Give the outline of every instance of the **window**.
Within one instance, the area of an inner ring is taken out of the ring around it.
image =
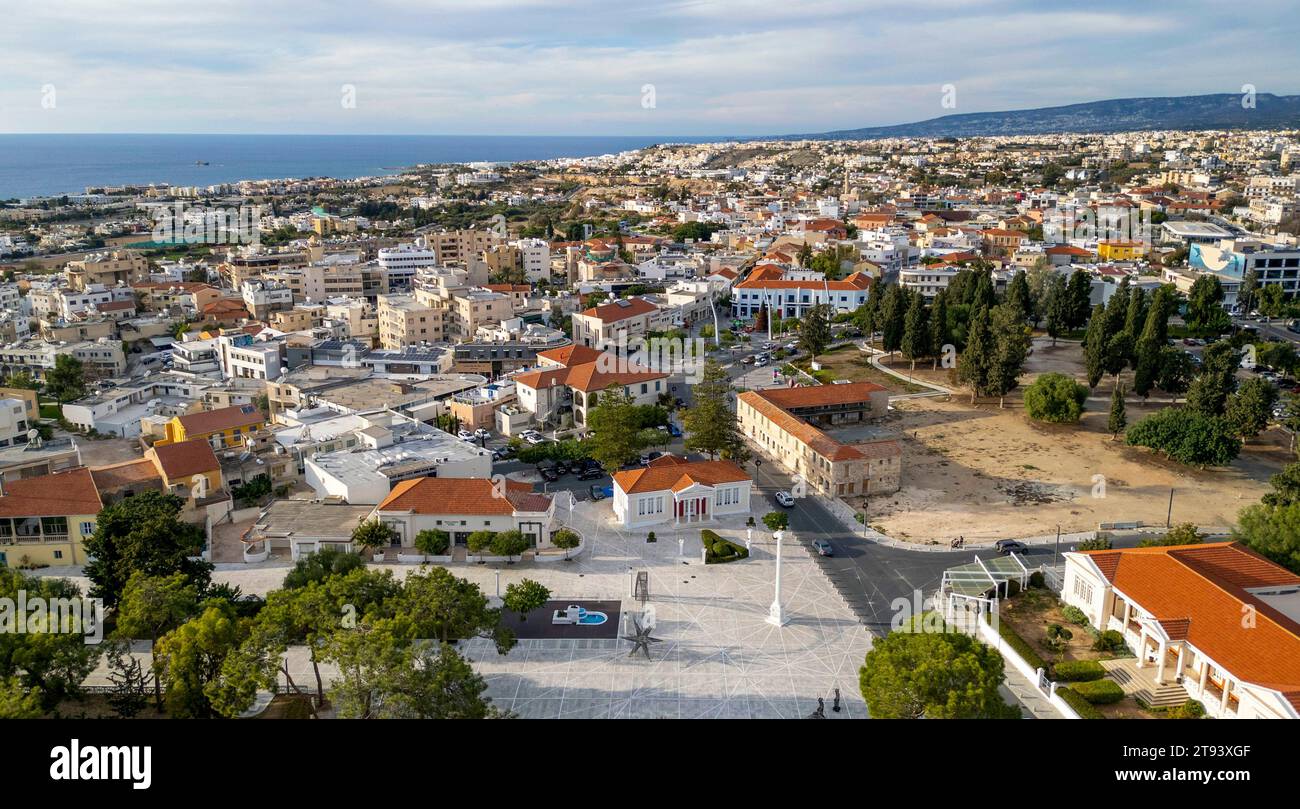
[[[95,528],[95,522],[82,522],[80,525],[81,536],[89,536],[93,535]]]
[[[55,550],[53,553],[53,557],[56,559],[63,559],[63,552],[60,550]]]
[[[1077,576],[1074,578],[1073,591],[1076,596],[1088,603],[1092,603],[1093,595],[1092,585],[1081,577]]]

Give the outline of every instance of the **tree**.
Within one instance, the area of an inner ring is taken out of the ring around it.
[[[1256,362],[1276,371],[1292,374],[1300,364],[1300,359],[1293,344],[1289,342],[1273,341],[1256,345]]]
[[[1194,281],[1188,296],[1185,321],[1190,331],[1203,336],[1211,336],[1221,334],[1231,326],[1231,319],[1222,306],[1225,294],[1217,275],[1201,275]]]
[[[151,576],[138,571],[132,575],[124,589],[116,614],[116,634],[122,638],[149,640],[153,646],[162,637],[192,618],[199,611],[199,591],[182,572],[164,576]],[[160,681],[154,678],[156,708],[161,711],[163,707]]]
[[[999,396],[999,406],[1002,407],[1005,395],[1015,389],[1029,350],[1030,334],[1023,317],[1012,307],[1004,304],[994,307],[991,314],[990,326],[995,336],[994,355],[989,378],[989,394]]]
[[[1300,463],[1290,463],[1281,471],[1270,478],[1271,491],[1265,494],[1262,499],[1263,503],[1270,506],[1282,506],[1294,503],[1300,502]]]
[[[569,555],[568,551],[579,546],[582,541],[578,533],[572,530],[566,528],[558,531],[551,537],[551,544],[555,547],[560,548],[566,551],[565,560],[569,560]]]
[[[808,350],[811,359],[815,360],[816,356],[824,351],[831,341],[831,333],[828,307],[824,304],[818,304],[809,308],[805,313],[800,330],[800,338],[804,347]]]
[[[450,547],[450,536],[448,532],[436,529],[426,529],[417,533],[413,540],[415,548],[425,555],[439,556],[446,554]]]
[[[478,555],[489,549],[493,539],[494,533],[488,530],[478,530],[480,531],[471,532],[466,539],[467,548],[469,552]]]
[[[1051,278],[1046,282],[1046,295],[1044,304],[1045,326],[1047,332],[1052,338],[1052,344],[1055,348],[1057,338],[1069,330],[1073,315],[1072,302],[1070,298],[1065,278],[1059,274],[1053,273]]]
[[[909,360],[913,371],[915,370],[916,360],[927,355],[930,347],[930,337],[927,320],[927,313],[922,294],[911,294],[905,317],[905,324],[900,346],[904,358]]]
[[[773,531],[784,530],[788,528],[789,520],[789,516],[786,512],[780,511],[767,512],[763,517],[762,520],[769,530]]]
[[[958,378],[971,386],[971,402],[988,389],[993,375],[997,348],[990,326],[990,316],[987,308],[979,308],[970,321],[965,348],[958,357],[957,372]]]
[[[53,710],[63,699],[80,697],[83,680],[94,670],[100,654],[100,647],[86,643],[85,633],[90,627],[70,622],[70,613],[55,605],[71,606],[82,597],[79,588],[69,580],[29,576],[17,570],[0,566],[0,598],[9,608],[0,610],[0,683],[18,677],[25,695],[12,691],[7,699],[24,706],[34,689],[43,711]],[[25,631],[18,631],[13,622],[18,618],[14,606],[25,599],[28,610]],[[49,612],[38,612],[34,606],[41,601],[47,605]],[[57,627],[41,624],[46,618],[60,621]],[[67,631],[63,625],[63,620],[68,620]]]
[[[39,390],[41,383],[37,380],[28,372],[23,371],[17,373],[11,374],[5,378],[4,383],[5,387],[29,390]]]
[[[1258,504],[1247,507],[1238,514],[1237,527],[1232,532],[1233,539],[1244,543],[1254,551],[1296,573],[1300,573],[1300,502],[1291,501],[1281,505]]]
[[[1027,414],[1035,420],[1053,423],[1075,423],[1079,421],[1088,395],[1088,388],[1067,375],[1059,373],[1047,373],[1040,376],[1025,389],[1024,400]]]
[[[926,631],[926,616],[915,616],[909,624],[891,632],[873,645],[860,670],[860,689],[871,717],[879,719],[911,719],[1008,718],[1019,715],[1019,711],[1005,703],[999,693],[1004,673],[1004,662],[998,651],[958,631]]]
[[[1239,288],[1237,298],[1244,311],[1248,313],[1254,310],[1254,304],[1258,289],[1258,278],[1255,266],[1250,266],[1244,274],[1242,282]]]
[[[1123,386],[1117,384],[1113,390],[1107,429],[1112,433],[1112,439],[1116,438],[1120,433],[1124,431],[1127,425],[1126,407]]]
[[[1143,446],[1162,452],[1170,458],[1184,464],[1203,467],[1226,465],[1236,458],[1240,450],[1241,443],[1232,433],[1223,418],[1206,415],[1189,408],[1168,408],[1151,415],[1126,430],[1126,443],[1131,446]]]
[[[351,539],[354,544],[366,550],[382,552],[383,549],[390,546],[394,535],[392,529],[377,518],[361,522],[352,532]]]
[[[587,414],[587,425],[594,435],[589,434],[586,440],[590,456],[604,468],[612,472],[637,459],[645,448],[662,442],[661,431],[641,429],[639,416],[631,397],[622,386],[615,386],[601,393],[598,405]]]
[[[516,642],[512,634],[501,627],[499,610],[491,608],[487,598],[476,584],[454,576],[442,567],[432,567],[426,572],[408,575],[403,583],[399,601],[394,604],[395,614],[404,616],[413,623],[411,637],[436,638],[444,643],[483,635],[493,637],[499,653],[506,654]]]
[[[905,317],[907,305],[906,294],[900,286],[895,284],[888,287],[884,294],[881,305],[880,327],[882,334],[882,349],[892,354],[900,349],[905,326]]]
[[[1182,351],[1170,346],[1166,346],[1161,349],[1159,367],[1159,375],[1156,383],[1160,389],[1173,395],[1176,402],[1178,394],[1187,391],[1195,373],[1195,366],[1190,356]]]
[[[1281,316],[1285,305],[1285,294],[1283,288],[1278,284],[1268,284],[1261,289],[1259,295],[1259,311],[1264,314],[1267,323],[1271,318]]]
[[[213,707],[209,685],[217,682],[224,660],[248,637],[249,620],[236,617],[230,605],[217,600],[209,604],[202,614],[188,621],[161,638],[155,646],[154,672],[163,682],[164,706],[169,715],[175,718],[208,718],[218,714]]]
[[[1187,522],[1177,525],[1170,529],[1163,536],[1144,538],[1138,543],[1138,547],[1162,547],[1201,544],[1204,540],[1204,536],[1199,532],[1194,523]]]
[[[528,539],[517,528],[496,533],[491,540],[490,549],[494,555],[510,557],[519,556],[531,546]]]
[[[301,588],[315,582],[321,582],[334,575],[344,575],[353,570],[364,566],[364,559],[358,553],[327,545],[316,551],[299,558],[285,578],[283,584],[286,589]]]
[[[1067,287],[1069,306],[1069,319],[1068,326],[1070,330],[1078,329],[1088,322],[1091,308],[1091,280],[1087,272],[1082,269],[1076,269],[1070,277]]]
[[[18,676],[0,677],[0,719],[38,719],[44,714],[41,698],[41,688],[34,686],[26,686]]]
[[[508,584],[503,600],[503,604],[506,609],[518,613],[521,621],[526,620],[527,613],[542,607],[550,600],[551,594],[550,590],[536,581],[525,578],[519,582]]]
[[[108,677],[114,688],[105,698],[120,718],[133,718],[145,708],[149,700],[148,693],[149,683],[152,679],[156,686],[157,680],[145,671],[140,659],[130,653],[130,644],[126,641],[110,641],[104,646],[109,670]],[[160,694],[156,688],[155,699],[159,700]]]
[[[1164,286],[1153,294],[1151,302],[1147,307],[1142,331],[1137,337],[1134,367],[1134,390],[1145,399],[1160,377],[1163,353],[1166,348],[1167,334],[1167,321],[1171,307],[1171,295]]]
[[[1106,347],[1107,336],[1105,332],[1106,328],[1105,308],[1099,303],[1094,309],[1092,316],[1088,323],[1083,342],[1083,352],[1084,364],[1090,389],[1096,387],[1105,371]]]
[[[1011,307],[1015,311],[1019,313],[1019,320],[1024,321],[1031,319],[1032,305],[1029,286],[1025,271],[1021,270],[1015,273],[1007,289],[1005,304]]]
[[[1209,346],[1203,351],[1201,369],[1188,388],[1187,407],[1206,416],[1218,416],[1224,413],[1228,397],[1235,390],[1236,380],[1235,376],[1240,357],[1238,350],[1226,342],[1218,342]]]
[[[166,576],[179,572],[201,593],[210,583],[212,564],[194,558],[204,546],[204,532],[201,526],[182,522],[177,518],[185,502],[176,496],[149,490],[103,508],[97,517],[95,532],[84,543],[86,553],[91,559],[83,569],[93,585],[90,595],[103,599],[107,606],[116,606],[130,578],[137,572],[150,576]]]
[[[54,367],[45,374],[45,392],[61,404],[81,398],[86,394],[84,367],[82,362],[69,354],[59,354],[56,358]]]
[[[948,311],[946,290],[940,290],[936,295],[930,309],[929,318],[929,353],[932,358],[932,369],[937,369],[937,364],[941,355],[945,353],[945,347],[954,344],[948,321]]]
[[[692,389],[692,405],[683,413],[682,421],[686,435],[684,444],[687,451],[707,453],[712,460],[720,454],[738,462],[744,462],[751,454],[738,425],[736,413],[729,405],[733,392],[730,378],[722,367],[713,360],[707,360],[700,380]]]
[[[1270,382],[1260,377],[1253,377],[1244,381],[1236,392],[1229,396],[1226,404],[1225,417],[1235,434],[1243,438],[1253,438],[1267,428],[1273,407],[1277,400],[1277,391]]]

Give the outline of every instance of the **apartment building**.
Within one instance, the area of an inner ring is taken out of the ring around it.
[[[68,262],[65,273],[73,290],[82,291],[98,285],[102,287],[114,287],[120,284],[128,286],[138,281],[147,281],[149,277],[149,261],[137,252],[126,250],[88,254],[81,260]]]
[[[247,310],[255,319],[264,321],[268,320],[272,312],[291,309],[295,303],[292,289],[274,281],[260,278],[244,282],[240,289],[241,297]]]
[[[537,423],[555,423],[569,416],[576,426],[585,426],[590,409],[595,408],[604,392],[621,388],[637,404],[654,404],[662,393],[668,392],[668,373],[650,370],[632,361],[582,345],[572,345],[538,354],[540,370],[517,375],[514,379],[520,407],[531,414]]]
[[[230,379],[276,380],[286,369],[284,340],[260,339],[245,332],[219,336],[217,343],[217,352],[223,377]]]
[[[44,476],[5,481],[0,490],[0,567],[83,565],[87,560],[82,541],[94,533],[97,516],[102,507],[102,502],[90,470],[85,466]]]
[[[572,316],[572,335],[575,343],[603,350],[618,346],[620,342],[643,336],[663,325],[659,308],[655,303],[640,297],[619,299],[587,309]]]
[[[445,321],[447,312],[445,308],[432,306],[416,298],[414,294],[381,295],[378,299],[377,318],[379,345],[384,348],[396,349],[425,342],[442,342],[445,338]]]

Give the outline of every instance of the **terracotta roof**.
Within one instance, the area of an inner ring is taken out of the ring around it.
[[[462,514],[511,516],[517,511],[547,511],[552,503],[550,496],[533,493],[529,484],[507,481],[506,490],[499,495],[492,480],[477,478],[446,478],[425,477],[399,482],[376,508],[380,511],[410,511],[417,514]]]
[[[252,405],[234,405],[228,407],[195,413],[177,417],[188,435],[197,436],[206,435],[230,429],[262,424],[266,420],[258,408]]]
[[[770,272],[752,273],[743,281],[735,285],[737,289],[759,288],[764,289],[810,289],[817,290],[828,289],[836,291],[856,291],[868,289],[872,281],[871,277],[861,272],[855,272],[840,280],[789,280],[774,275]]]
[[[847,384],[821,385],[806,387],[776,388],[766,389],[761,392],[764,398],[785,409],[800,407],[811,407],[868,402],[872,393],[886,390],[883,386],[868,382],[855,382]]]
[[[211,447],[206,440],[199,438],[176,443],[156,446],[153,449],[158,460],[158,465],[167,478],[174,481],[198,474],[220,469],[220,465]]]
[[[1238,543],[1220,542],[1191,545],[1084,552],[1118,591],[1159,622],[1174,637],[1184,638],[1237,678],[1282,692],[1296,705],[1293,695],[1300,695],[1300,625],[1247,589],[1300,584],[1300,577],[1267,560]],[[1253,614],[1253,621],[1243,621],[1246,614]]]
[[[0,498],[0,517],[23,517],[93,515],[101,511],[102,503],[91,472],[86,466],[48,475],[3,482],[3,494]]]
[[[581,314],[585,316],[596,318],[606,323],[613,322],[657,311],[658,306],[642,298],[633,297],[628,299],[614,301],[584,310]]]
[[[646,468],[618,472],[613,476],[614,484],[627,493],[639,493],[670,490],[677,492],[696,484],[714,486],[719,484],[751,480],[750,475],[732,461],[724,460],[702,461],[688,461],[667,455],[658,459]]]
[[[572,344],[566,346],[536,353],[538,357],[556,362],[566,367],[573,364],[594,361],[602,352],[597,349],[582,345]]]
[[[860,459],[864,457],[861,452],[851,446],[840,443],[823,432],[800,419],[766,398],[767,391],[747,391],[739,394],[739,400],[747,404],[770,421],[823,457],[833,461]]]
[[[666,378],[670,374],[650,370],[637,363],[610,353],[584,347],[575,346],[556,350],[562,352],[568,351],[568,365],[560,368],[548,368],[523,374],[515,377],[516,384],[536,390],[562,384],[588,393],[600,391],[614,385],[626,385]],[[556,361],[566,361],[561,357],[548,357]]]

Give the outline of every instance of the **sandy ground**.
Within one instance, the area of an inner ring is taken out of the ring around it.
[[[1037,424],[1026,417],[1018,401],[999,411],[997,404],[970,406],[962,396],[950,401],[923,399],[895,403],[895,417],[890,422],[904,434],[903,483],[898,494],[872,499],[867,507],[872,525],[897,538],[921,542],[965,536],[969,541],[1048,534],[1059,525],[1064,532],[1095,529],[1100,522],[1139,520],[1164,523],[1171,487],[1174,491],[1173,521],[1218,526],[1232,525],[1239,509],[1258,500],[1267,489],[1267,479],[1291,459],[1284,447],[1263,440],[1247,447],[1231,468],[1205,471],[1185,468],[1114,440],[1105,432],[1107,414],[1101,403],[1091,401],[1080,427]],[[1130,424],[1160,407],[1134,402],[1129,405]],[[860,508],[860,497],[849,501]]]

